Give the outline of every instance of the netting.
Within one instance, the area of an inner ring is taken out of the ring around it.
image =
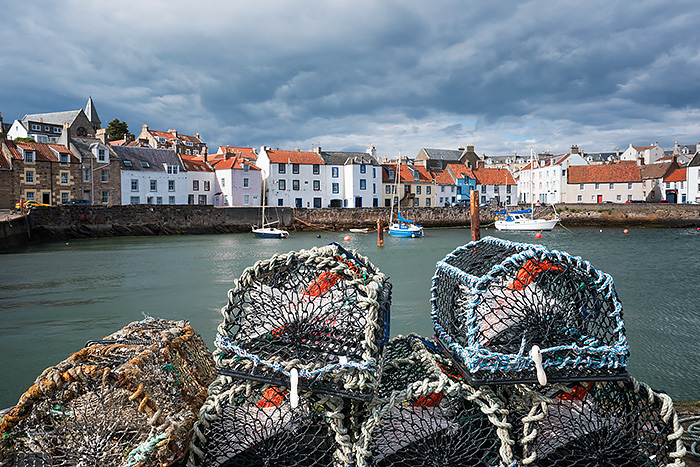
[[[227,467],[242,466],[346,466],[351,465],[352,441],[346,427],[348,423],[346,401],[336,397],[305,392],[300,393],[299,404],[295,407],[290,401],[290,388],[223,376],[219,376],[209,389],[209,396],[200,413],[200,421],[196,424],[188,461],[189,466]]]
[[[506,391],[514,435],[519,439],[517,456],[522,465],[548,466],[553,467],[651,466],[684,465],[682,458],[685,452],[681,439],[682,429],[671,400],[667,395],[655,392],[645,384],[630,378],[620,381],[571,383],[566,385],[551,385],[546,388],[522,386],[511,387]]]
[[[226,369],[228,375],[276,385],[288,385],[293,368],[299,372],[299,387],[334,395],[369,400],[377,384],[377,370],[389,330],[390,283],[365,257],[347,251],[335,243],[324,247],[278,255],[247,268],[229,292],[228,303],[222,310],[224,320],[219,326],[214,355],[217,367]]]
[[[488,466],[501,464],[501,438],[508,427],[504,424],[506,412],[499,407],[495,397],[488,397],[488,390],[478,391],[449,377],[442,369],[451,364],[439,351],[432,349],[430,343],[415,335],[405,337],[399,336],[389,343],[380,386],[375,398],[368,409],[366,418],[361,428],[361,435],[355,447],[357,466],[389,467],[414,466]],[[505,464],[510,464],[510,450],[506,445]]]
[[[612,278],[579,258],[540,246],[517,243],[488,237],[480,241],[470,243],[455,250],[438,263],[431,290],[432,317],[437,337],[456,358],[466,377],[474,384],[527,383],[545,379],[552,382],[625,379],[629,351],[622,318],[622,307],[615,292]]]
[[[86,347],[55,366],[46,369],[10,412],[3,417],[1,425],[0,465],[53,466],[168,466],[183,458],[188,448],[191,431],[214,375],[214,364],[209,351],[200,336],[184,321],[171,321],[148,318],[131,324],[100,341],[89,341]]]

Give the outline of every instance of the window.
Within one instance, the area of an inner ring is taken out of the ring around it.
[[[245,177],[243,179],[243,188],[249,188],[249,178]]]
[[[64,153],[61,153],[59,156],[60,164],[63,165],[68,165],[69,163],[69,155]]]
[[[83,182],[90,182],[90,169],[88,168],[84,168],[83,171]]]
[[[29,184],[33,184],[34,182],[34,171],[32,170],[27,170],[25,173],[25,183]]]
[[[431,195],[431,186],[427,186],[426,189],[426,193],[427,195]]]
[[[139,204],[140,202],[140,197],[138,196],[131,196],[130,199],[130,204]]]
[[[278,206],[282,206],[284,205],[283,203],[283,199],[278,199],[277,202]]]
[[[150,168],[150,166],[149,162],[145,161],[141,161],[141,164],[142,168]],[[148,203],[151,204],[153,203]]]
[[[482,193],[486,193],[486,185],[482,185],[481,187],[481,191]],[[443,187],[443,193],[444,191],[444,185]]]
[[[132,192],[139,191],[138,179],[131,179],[131,190]]]
[[[616,196],[616,201],[620,202],[621,200],[621,195],[619,194],[617,195]]]
[[[131,161],[129,160],[124,160],[123,163],[125,167],[132,167],[133,165]]]
[[[156,199],[156,204],[161,205],[163,204],[163,200],[162,196],[157,196]]]
[[[366,180],[364,179],[360,179],[360,186],[359,184],[360,190],[366,190]]]
[[[198,191],[199,189],[199,180],[193,180],[193,191]]]
[[[628,195],[627,198],[628,200],[632,200],[632,195]]]
[[[609,183],[609,189],[613,190],[614,188],[614,183]]]
[[[206,205],[206,199],[207,201],[206,195],[200,195],[202,194],[198,195],[198,204],[201,205]]]
[[[174,192],[175,190],[175,181],[173,180],[168,180],[168,191],[170,192]]]
[[[41,125],[37,124],[32,124],[31,127],[32,130],[35,131],[41,131]]]
[[[632,189],[632,183],[628,183],[628,189]]]
[[[51,127],[49,126],[45,126],[44,129],[45,132],[49,132],[51,129]]]
[[[360,173],[365,174],[366,172],[366,165],[364,164],[360,164]]]
[[[445,187],[443,184],[441,187],[441,193],[444,193],[445,191]],[[483,191],[485,191],[485,187],[482,187]]]
[[[61,172],[60,175],[60,182],[62,185],[66,185],[69,184],[69,173],[67,172]]]
[[[339,192],[339,183],[333,183],[332,186],[332,193],[334,194],[338,194]]]
[[[279,180],[278,183],[278,188],[281,192],[282,191],[286,190],[286,181],[284,180]]]
[[[376,194],[377,190],[376,189],[376,183],[373,183],[373,194]]]
[[[226,186],[226,180],[225,178],[221,178],[221,186],[224,187]]]
[[[24,162],[27,163],[34,163],[35,161],[35,152],[33,151],[24,151]]]
[[[582,195],[577,195],[577,200],[578,202],[582,202]]]
[[[431,206],[431,200],[432,199],[428,198],[426,200],[426,206],[429,206],[427,207]]]
[[[320,165],[318,164],[313,164],[312,169],[313,176],[314,175],[319,175],[320,173]]]
[[[53,130],[54,133],[59,133],[59,135],[62,131],[62,128],[58,127],[54,127]]]
[[[62,192],[61,195],[61,203],[64,204],[68,202],[69,200],[69,193],[67,192]]]
[[[655,199],[655,191],[651,191],[651,199]]]
[[[670,188],[670,182],[666,182],[666,187],[667,189]]]
[[[419,206],[419,198],[415,197],[417,198],[414,198],[414,206],[417,207]]]
[[[152,192],[156,192],[157,190],[157,180],[150,180],[150,191]]]
[[[313,180],[313,191],[320,191],[320,181],[318,180]]]
[[[32,191],[27,191],[26,194],[26,199],[29,200],[35,200],[35,193]]]
[[[584,184],[582,183],[580,184],[579,185],[579,190],[584,190]]]
[[[103,183],[107,183],[109,180],[109,170],[105,169],[102,169],[101,172],[101,180]]]
[[[170,174],[177,174],[178,172],[178,167],[177,165],[167,164],[167,173]]]
[[[249,172],[250,169],[250,165],[248,163],[244,163],[243,166],[243,172],[245,173]]]
[[[210,181],[204,181],[204,191],[210,191]]]
[[[300,198],[295,198],[295,207],[297,208],[301,208],[302,206],[302,199]]]
[[[299,191],[300,187],[299,180],[292,180],[292,190],[295,191]]]
[[[106,158],[106,151],[103,149],[99,149],[98,152],[98,161],[101,162],[105,162]]]
[[[188,205],[194,205],[194,194],[188,194]]]
[[[313,198],[313,207],[316,208],[321,208],[322,206],[322,198],[318,197],[314,197],[316,198]]]
[[[279,163],[278,166],[278,173],[281,174],[285,174],[286,172],[286,165],[283,163]]]
[[[332,178],[338,178],[339,174],[339,171],[337,167],[332,167]]]
[[[170,205],[174,205],[175,203],[175,196],[169,196],[169,203]]]
[[[416,189],[416,194],[421,194],[421,186],[417,186]]]
[[[390,195],[391,191],[392,186],[390,185],[385,185],[385,193]]]
[[[376,178],[376,169],[377,168],[373,167],[373,178]]]
[[[250,204],[250,195],[246,195],[248,194],[244,195],[243,196],[243,203],[246,207],[247,206]]]
[[[297,163],[292,163],[292,173],[295,174],[299,174],[299,164]]]

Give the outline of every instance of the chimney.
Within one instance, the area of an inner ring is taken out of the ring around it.
[[[579,154],[579,149],[577,145],[572,145],[571,148],[571,154]]]
[[[147,133],[149,130],[149,128],[147,124],[143,124],[142,127],[142,133]]]
[[[679,148],[678,141],[675,141],[674,150],[673,149],[673,154],[677,156],[678,155],[680,154]]]
[[[321,151],[321,147],[319,145],[318,147],[314,147],[313,150],[316,153],[320,155]]]
[[[458,150],[463,152],[465,149],[463,146],[461,146],[457,148]]]
[[[102,144],[107,145],[108,143],[108,136],[106,132],[106,129],[99,129],[98,128],[96,137]]]
[[[124,136],[124,145],[128,145],[127,144],[132,142],[135,141],[135,135],[130,133],[126,133]]]
[[[194,133],[194,137],[201,141],[200,134],[198,133]]]
[[[176,137],[178,137],[178,134],[176,129],[169,129],[168,132],[169,133],[175,136]]]
[[[2,114],[0,111],[0,140],[5,140],[4,127],[3,121]]]
[[[467,145],[466,150],[468,152],[472,153],[476,152],[474,150],[474,145]]]
[[[619,147],[616,147],[616,155],[619,160],[620,154]]]

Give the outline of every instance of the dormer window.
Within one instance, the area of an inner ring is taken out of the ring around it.
[[[63,165],[68,165],[69,163],[69,155],[64,153],[61,153],[59,156],[60,164]]]
[[[243,171],[245,172],[249,172],[250,166],[249,164],[245,163],[243,165]]]
[[[191,147],[195,145],[190,141],[186,141],[183,143],[187,146],[190,146]]]
[[[123,163],[125,167],[132,167],[133,165],[131,161],[129,160],[124,160]]]
[[[41,131],[41,125],[37,124],[32,124],[31,127],[32,131]]]
[[[54,130],[54,133],[60,134],[62,132],[62,128],[58,127],[54,127],[53,132]]]
[[[24,157],[24,162],[27,163],[34,163],[35,161],[35,153],[36,152],[32,151],[25,150],[23,155]]]
[[[167,173],[170,174],[177,174],[178,172],[178,167],[177,165],[167,164],[166,167]]]
[[[104,149],[98,149],[98,158],[97,158],[99,162],[105,162],[106,160],[106,150]]]
[[[166,142],[166,138],[164,137],[158,137],[158,141],[161,143],[165,143]]]
[[[150,164],[146,161],[141,161],[141,166],[144,168],[150,168]]]

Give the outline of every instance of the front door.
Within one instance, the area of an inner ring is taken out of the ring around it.
[[[362,207],[362,197],[355,197],[355,207],[357,208]]]
[[[597,203],[602,203],[603,199],[602,195],[597,195]]]
[[[42,204],[46,204],[50,205],[51,203],[51,198],[50,193],[45,192],[45,193],[42,194]]]

